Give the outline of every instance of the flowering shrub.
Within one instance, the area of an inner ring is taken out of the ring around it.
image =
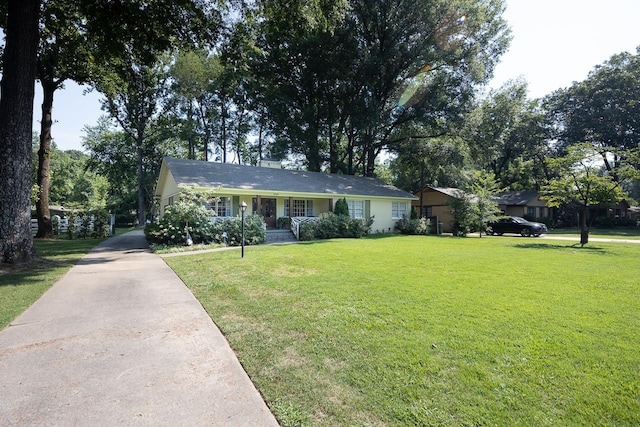
[[[181,200],[171,206],[167,207],[164,214],[157,224],[148,224],[145,228],[145,236],[150,243],[170,245],[182,245],[186,244],[188,232],[193,244],[223,243],[232,246],[241,245],[242,225],[240,217],[232,217],[211,221],[212,212],[208,210],[200,203],[190,200]],[[266,226],[261,216],[250,215],[245,218],[245,244],[250,245],[260,244],[266,242]]]
[[[214,228],[210,220],[211,212],[206,209],[203,205],[193,201],[187,201],[181,200],[167,207],[164,214],[157,224],[148,224],[145,228],[145,235],[150,242],[155,243],[175,245],[181,245],[186,243],[188,231],[193,243],[209,243],[213,242]]]

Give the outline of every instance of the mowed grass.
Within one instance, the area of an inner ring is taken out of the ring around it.
[[[230,342],[238,357],[282,425],[361,425],[482,426],[636,425],[640,424],[640,245],[601,242],[582,248],[571,243],[522,238],[391,237],[317,242],[283,246],[248,247],[243,260],[237,250],[165,259],[193,291]]]
[[[0,330],[6,326],[27,308],[33,304],[37,299],[57,281],[90,250],[104,239],[82,239],[70,240],[62,238],[52,240],[43,240],[35,239],[34,244],[41,259],[36,260],[27,265],[0,265]]]
[[[640,227],[619,227],[615,228],[591,228],[589,234],[589,238],[600,238],[620,240],[640,240]],[[565,229],[555,229],[549,230],[548,236],[552,236],[556,235],[566,237],[574,237],[579,240],[580,236],[580,230],[564,228]]]

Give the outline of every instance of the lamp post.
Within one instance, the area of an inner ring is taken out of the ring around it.
[[[243,259],[244,255],[245,233],[245,223],[244,225],[245,212],[247,208],[247,204],[243,201],[242,201],[239,206],[241,213],[242,228],[241,243],[241,256]]]

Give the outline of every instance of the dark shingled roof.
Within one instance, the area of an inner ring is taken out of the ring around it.
[[[499,205],[506,205],[515,206],[526,205],[530,201],[538,196],[538,191],[510,191],[512,192],[507,192],[496,194],[496,200]]]
[[[236,189],[290,193],[310,193],[345,196],[361,196],[417,199],[413,195],[381,181],[373,178],[281,169],[183,159],[165,158],[164,162],[178,184],[193,185],[204,187],[220,187],[226,189]]]

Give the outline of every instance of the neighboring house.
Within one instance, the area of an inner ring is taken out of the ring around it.
[[[499,208],[505,215],[512,216],[525,217],[532,219],[550,218],[553,214],[552,208],[547,207],[546,201],[540,199],[540,194],[536,191],[510,191],[496,194],[496,199]]]
[[[433,227],[435,223],[442,223],[441,231],[447,233],[452,232],[454,224],[453,216],[451,212],[451,205],[454,200],[459,198],[464,194],[463,190],[457,188],[425,186],[421,191],[414,193],[418,200],[411,203],[417,210],[418,215],[422,217],[426,217],[430,219]],[[537,218],[551,217],[552,213],[551,209],[546,206],[546,202],[539,198],[539,193],[535,191],[514,191],[496,194],[496,199],[499,208],[504,215]]]
[[[609,217],[615,220],[626,219],[624,220],[634,221],[638,224],[638,213],[640,212],[640,208],[630,205],[629,201],[623,200],[619,202],[609,210]]]
[[[412,195],[377,179],[371,178],[282,169],[279,164],[270,163],[268,167],[262,167],[171,158],[164,158],[156,187],[156,198],[159,202],[160,214],[164,213],[165,208],[178,200],[181,185],[193,185],[197,187],[215,189],[218,200],[210,206],[218,217],[238,216],[240,202],[244,201],[248,206],[247,212],[261,215],[269,228],[275,228],[278,217],[314,217],[333,210],[336,200],[346,197],[351,217],[364,219],[373,218],[372,232],[392,231],[397,221],[410,214],[411,201],[416,198]]]
[[[419,217],[424,217],[429,218],[431,222],[432,232],[438,231],[448,233],[453,232],[454,220],[451,211],[451,204],[453,200],[458,199],[464,194],[463,190],[457,188],[425,186],[422,190],[414,194],[417,200],[412,201],[412,205],[415,207]],[[441,224],[440,230],[436,229],[436,224]]]

